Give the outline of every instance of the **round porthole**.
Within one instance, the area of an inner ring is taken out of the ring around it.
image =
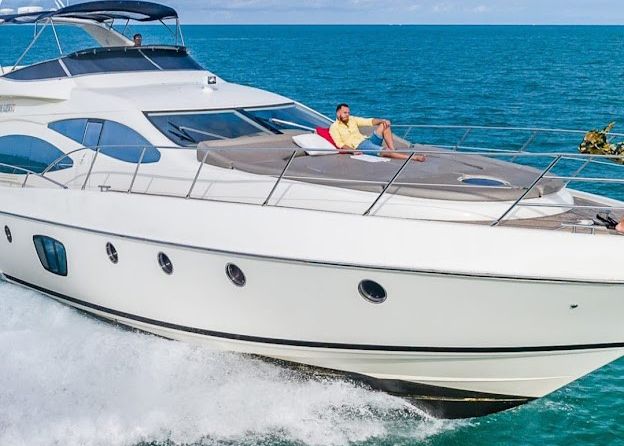
[[[12,243],[12,234],[9,227],[5,225],[4,229],[6,237],[9,243]]]
[[[369,302],[378,304],[383,302],[387,299],[387,294],[384,288],[378,283],[374,281],[370,280],[364,280],[359,283],[358,290],[361,296],[365,298]]]
[[[167,274],[172,274],[173,272],[173,265],[171,261],[167,255],[161,252],[158,255],[158,260],[159,264],[163,271]]]
[[[115,264],[119,263],[118,262],[118,253],[114,245],[109,242],[107,242],[106,247],[106,251],[110,261]]]
[[[230,263],[226,265],[226,274],[227,276],[233,284],[239,287],[243,287],[246,283],[246,279],[245,275],[241,269],[236,265]]]

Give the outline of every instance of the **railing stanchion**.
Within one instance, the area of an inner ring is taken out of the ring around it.
[[[127,193],[131,193],[134,184],[140,167],[144,157],[144,155],[147,149],[147,147],[143,147],[141,154],[136,167],[129,187]]]
[[[95,154],[93,158],[83,184],[81,188],[81,190],[85,190],[87,184],[93,169],[96,160],[100,152],[100,147],[98,147],[95,152]]]
[[[30,172],[27,172],[23,183],[22,184],[22,188],[25,188],[30,175]]]
[[[541,173],[518,199],[504,212],[505,213],[490,225],[492,226],[496,226],[508,215],[513,211],[517,206],[533,189],[543,178],[547,173],[551,171],[554,166],[558,163],[562,156],[561,155],[557,155],[554,160],[550,163],[546,169],[541,172]]]
[[[288,161],[277,180],[273,186],[269,194],[263,203],[262,206],[266,206],[269,202],[274,193],[285,174],[288,169],[290,166],[295,156],[296,156],[297,150],[295,150],[292,154],[288,160]]]
[[[571,177],[576,178],[591,162],[593,157],[589,156],[585,162],[571,175]],[[570,182],[574,180],[570,179],[565,182],[564,187],[567,187]]]
[[[415,152],[411,152],[410,156],[407,158],[400,168],[386,185],[381,192],[377,197],[372,204],[363,214],[363,216],[369,215],[372,210],[387,191],[404,170],[410,161],[411,161],[415,154]]]
[[[527,140],[523,145],[523,146],[517,151],[521,153],[524,152],[535,139],[540,131],[541,130],[534,130],[531,134]],[[519,155],[515,155],[511,160],[513,163],[515,160]]]
[[[468,137],[472,131],[472,128],[468,128],[464,134],[456,144],[453,149],[453,151],[457,151],[460,147],[465,141]]]
[[[204,155],[196,173],[192,183],[187,194],[186,194],[185,198],[190,198],[203,167],[206,161],[208,155],[210,151],[209,149],[206,149]]]

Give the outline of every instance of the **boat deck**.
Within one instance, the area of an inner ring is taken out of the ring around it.
[[[525,219],[509,219],[503,221],[498,225],[508,227],[531,228],[545,230],[561,231],[577,233],[598,234],[610,234],[623,235],[614,230],[608,229],[599,223],[596,217],[602,204],[587,199],[575,198],[574,205],[579,207],[571,209],[566,212],[551,216]],[[613,219],[619,221],[624,215],[623,211],[608,213]],[[491,224],[488,222],[471,222],[477,224]]]

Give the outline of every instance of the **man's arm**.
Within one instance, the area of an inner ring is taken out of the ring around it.
[[[384,124],[384,127],[387,128],[391,126],[391,121],[386,119],[383,119],[373,118],[372,121],[373,126]]]

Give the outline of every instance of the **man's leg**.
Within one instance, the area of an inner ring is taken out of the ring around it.
[[[394,159],[399,159],[404,160],[410,157],[410,153],[400,153],[389,149],[385,149],[380,152],[379,156],[386,157]],[[412,161],[424,162],[426,159],[425,155],[420,154],[416,154],[412,157]]]
[[[379,125],[376,130],[377,134],[384,140],[387,146],[390,150],[394,150],[395,149],[394,145],[394,141],[392,133],[390,126],[386,126],[385,124],[379,124]]]

